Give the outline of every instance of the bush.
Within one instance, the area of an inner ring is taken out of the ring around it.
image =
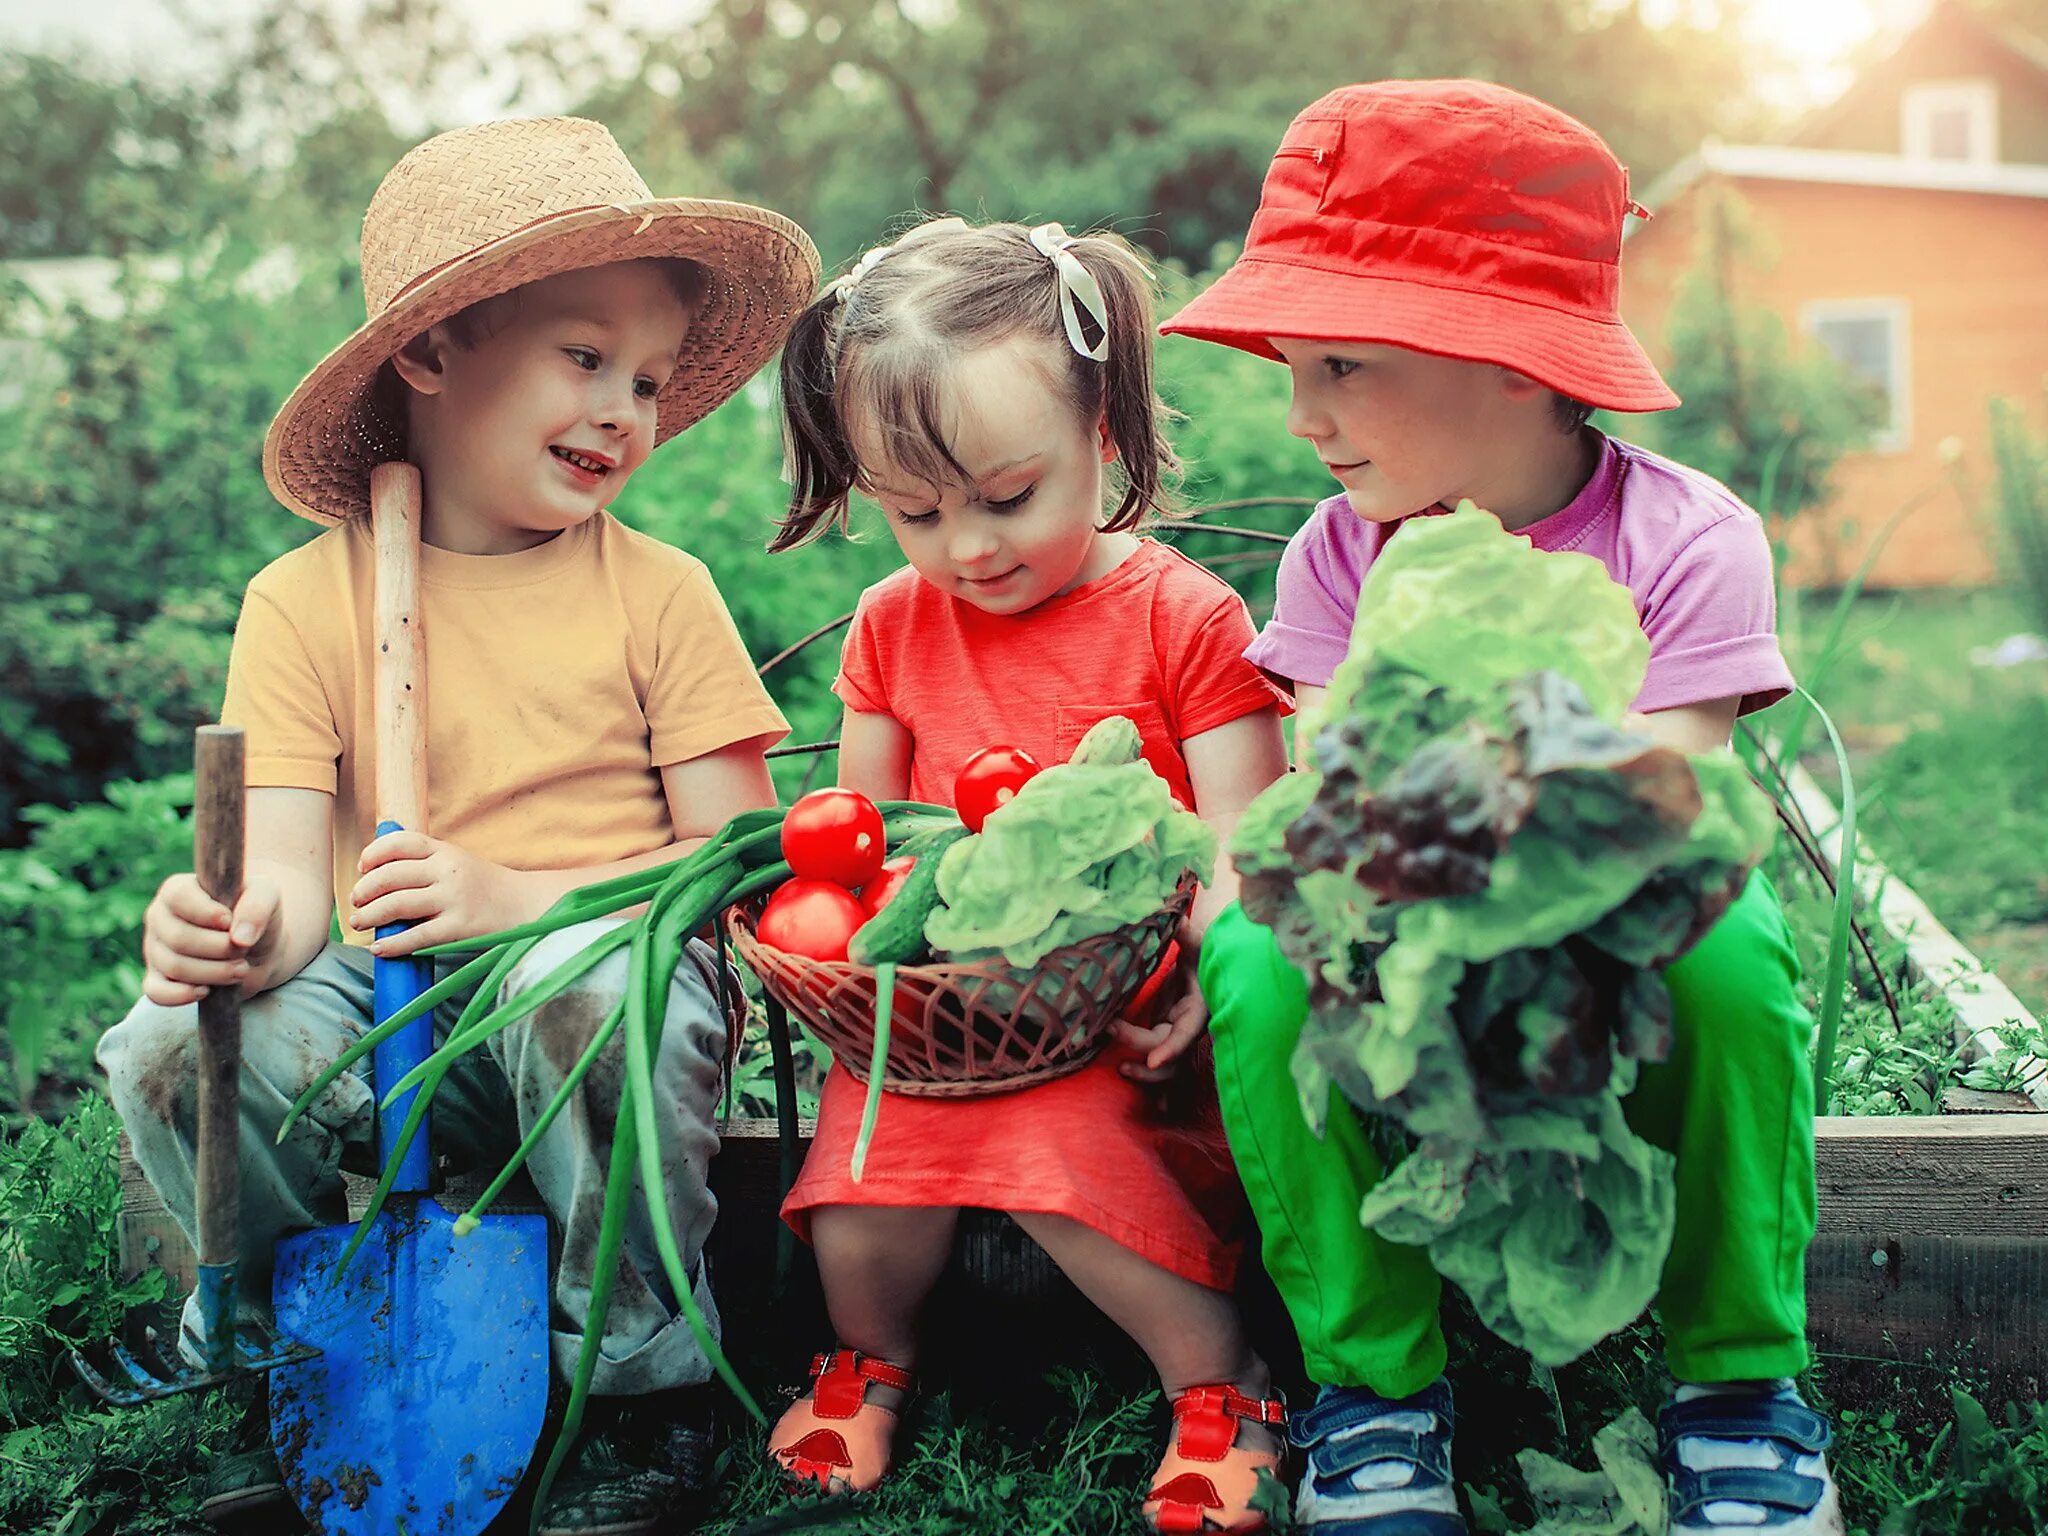
[[[0,1134],[0,1529],[85,1531],[102,1528],[108,1516],[123,1510],[116,1528],[133,1536],[188,1528],[197,1503],[190,1476],[210,1450],[225,1445],[242,1410],[218,1393],[196,1394],[129,1410],[99,1408],[73,1379],[63,1356],[75,1346],[115,1336],[127,1309],[163,1296],[161,1270],[127,1282],[119,1275],[118,1224],[120,1205],[116,1117],[106,1101],[88,1096],[61,1126],[29,1122],[12,1138]]]
[[[68,805],[92,799],[110,779],[157,777],[188,765],[190,728],[215,717],[222,693],[228,645],[242,587],[260,566],[314,531],[276,506],[262,480],[259,451],[270,416],[309,363],[357,322],[354,280],[334,270],[316,271],[282,297],[267,298],[244,251],[194,263],[162,286],[129,269],[110,316],[75,310],[53,327],[46,363],[19,409],[0,416],[0,535],[9,555],[0,569],[0,667],[8,678],[0,729],[17,748],[0,760],[0,847],[21,841],[20,808],[40,801]]]
[[[107,786],[107,799],[68,810],[39,805],[25,813],[31,837],[25,849],[0,850],[0,939],[11,959],[0,979],[0,1010],[15,1102],[28,1105],[42,1076],[58,1094],[91,1075],[91,1052],[100,1034],[121,1017],[139,994],[142,974],[137,944],[142,914],[163,878],[191,864],[191,827],[182,811],[192,803],[192,780],[188,773],[150,782],[118,782]]]

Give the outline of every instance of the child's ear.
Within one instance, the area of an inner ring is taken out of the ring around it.
[[[1517,401],[1547,396],[1552,392],[1548,387],[1515,370],[1497,365],[1503,394],[1508,400]]]
[[[389,359],[392,367],[412,390],[423,395],[436,395],[445,387],[447,355],[452,343],[444,326],[436,325],[412,339]]]
[[[1118,456],[1118,447],[1112,434],[1106,411],[1098,419],[1096,425],[1101,461],[1105,464],[1113,462]]]

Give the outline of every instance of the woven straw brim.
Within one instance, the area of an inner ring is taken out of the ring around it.
[[[1681,403],[1620,317],[1543,306],[1504,294],[1242,256],[1215,283],[1160,327],[1161,333],[1212,341],[1279,362],[1268,337],[1386,344],[1463,360],[1499,364],[1585,403],[1621,412],[1655,412]]]
[[[804,230],[781,215],[746,204],[705,199],[657,199],[635,204],[584,209],[543,220],[474,251],[427,277],[337,347],[300,382],[272,422],[264,443],[263,468],[269,488],[289,510],[327,526],[368,510],[369,472],[376,463],[405,456],[404,424],[383,419],[375,407],[372,387],[381,366],[415,336],[473,304],[552,275],[634,259],[686,257],[707,269],[707,292],[690,324],[675,373],[657,397],[657,444],[682,431],[731,397],[779,349],[790,323],[816,290],[820,261]]]

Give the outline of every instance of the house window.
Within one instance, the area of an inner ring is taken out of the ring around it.
[[[1922,82],[1905,88],[1901,101],[1901,138],[1904,157],[1915,160],[1990,165],[1998,160],[1996,86],[1989,80]]]
[[[1910,393],[1908,308],[1902,300],[1882,299],[1820,302],[1806,305],[1801,314],[1802,329],[1831,354],[1857,383],[1869,391],[1875,419],[1869,446],[1877,452],[1897,452],[1907,447],[1910,435]]]

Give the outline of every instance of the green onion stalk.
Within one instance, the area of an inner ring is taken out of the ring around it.
[[[625,1062],[587,1317],[562,1427],[545,1465],[534,1507],[541,1509],[584,1417],[620,1257],[636,1170],[645,1194],[656,1249],[681,1313],[717,1373],[758,1423],[766,1419],[704,1323],[671,1221],[658,1142],[652,1073],[665,1017],[668,988],[690,938],[727,907],[759,897],[791,877],[780,851],[781,807],[744,812],[684,858],[570,891],[532,923],[422,950],[424,957],[469,956],[394,1016],[365,1033],[320,1074],[291,1107],[277,1135],[280,1141],[328,1086],[399,1029],[472,988],[460,1015],[434,1053],[381,1095],[386,1105],[416,1087],[419,1091],[392,1146],[385,1148],[383,1173],[334,1277],[337,1282],[388,1196],[401,1160],[417,1135],[436,1091],[456,1061],[547,1003],[621,949],[628,957],[627,987],[506,1164],[455,1224],[458,1236],[472,1231],[574,1095],[599,1056],[623,1029]],[[539,941],[563,928],[640,907],[513,997],[498,1000],[506,981]],[[946,808],[914,802],[887,802],[881,805],[889,849],[958,819]]]

